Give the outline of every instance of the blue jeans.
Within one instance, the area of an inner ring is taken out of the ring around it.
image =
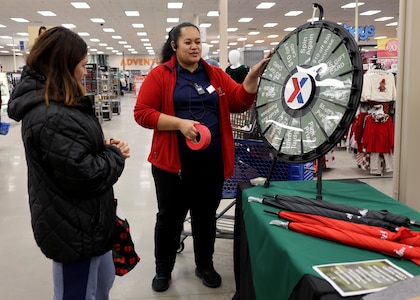
[[[53,261],[54,300],[109,300],[109,292],[113,284],[115,277],[115,269],[112,257],[112,250],[103,255],[70,263],[61,263]]]

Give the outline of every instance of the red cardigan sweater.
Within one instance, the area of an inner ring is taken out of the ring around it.
[[[173,101],[174,90],[176,83],[176,57],[174,54],[170,61],[163,63],[152,69],[146,77],[140,89],[134,109],[134,117],[137,123],[142,126],[154,130],[151,150],[147,160],[155,166],[166,171],[176,173],[180,172],[181,166],[177,136],[176,131],[161,131],[157,130],[157,125],[160,114],[163,113],[170,115],[175,115]],[[211,66],[202,59],[201,63],[204,67],[210,79],[210,83],[215,89],[219,97],[219,118],[224,166],[224,175],[225,179],[229,178],[233,174],[234,166],[234,146],[231,123],[230,122],[230,113],[239,113],[250,109],[255,100],[256,94],[250,94],[244,89],[243,85],[237,83],[219,67]]]

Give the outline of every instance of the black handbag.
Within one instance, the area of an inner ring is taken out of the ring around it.
[[[116,215],[117,237],[114,246],[112,250],[113,259],[115,267],[115,275],[122,276],[126,274],[134,268],[140,260],[140,258],[136,252],[134,246],[134,244],[131,237],[129,224],[120,207],[117,205],[116,211]]]

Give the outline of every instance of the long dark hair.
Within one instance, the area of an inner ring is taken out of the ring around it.
[[[174,51],[171,44],[172,40],[174,43],[175,50],[178,46],[178,41],[179,37],[181,34],[181,29],[185,27],[192,27],[196,28],[199,33],[201,33],[200,32],[199,28],[195,25],[189,22],[183,22],[172,28],[168,35],[168,39],[167,40],[164,44],[161,50],[161,63],[163,63],[169,61],[174,53]]]
[[[64,102],[65,105],[74,105],[76,102],[76,97],[85,95],[84,88],[81,83],[74,76],[74,72],[76,67],[87,54],[87,45],[84,41],[78,34],[64,27],[58,26],[47,30],[44,34],[40,35],[38,39],[34,44],[26,60],[27,66],[46,77],[45,96],[45,100],[48,105],[50,99],[57,102]]]

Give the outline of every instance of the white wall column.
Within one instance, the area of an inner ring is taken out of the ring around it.
[[[417,16],[420,11],[420,1],[416,0],[400,0],[398,32],[399,46],[397,80],[397,92],[395,126],[395,145],[394,168],[394,192],[393,196],[400,201],[417,210],[420,210],[420,197],[419,193],[420,183],[420,113],[420,85],[418,82],[420,67],[420,58],[418,54],[420,47],[420,40],[418,37],[418,30],[420,27],[420,18]]]

